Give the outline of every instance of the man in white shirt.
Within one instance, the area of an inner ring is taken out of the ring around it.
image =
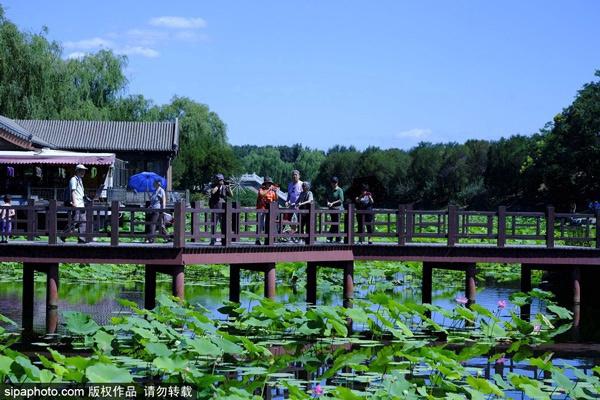
[[[86,231],[86,216],[84,208],[85,206],[85,190],[83,184],[83,178],[87,169],[83,164],[77,164],[75,175],[69,180],[69,191],[71,196],[70,198],[71,206],[77,208],[73,211],[72,218],[72,222],[65,230],[61,239],[65,242],[65,236],[73,232],[77,226],[79,234],[84,234]],[[78,237],[78,243],[86,243],[85,237]]]

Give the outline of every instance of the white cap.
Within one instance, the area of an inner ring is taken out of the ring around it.
[[[79,164],[76,166],[76,170],[87,170],[87,169],[83,164]]]

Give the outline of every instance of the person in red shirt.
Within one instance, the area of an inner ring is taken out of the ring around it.
[[[269,204],[278,200],[277,191],[277,186],[273,184],[272,179],[268,176],[264,178],[263,183],[258,191],[257,198],[256,206],[257,210],[268,210]],[[268,226],[266,226],[266,221],[267,213],[262,212],[257,214],[258,224],[258,233],[268,233]],[[259,245],[262,243],[258,237],[256,240],[256,244]],[[265,232],[265,227],[267,228]]]

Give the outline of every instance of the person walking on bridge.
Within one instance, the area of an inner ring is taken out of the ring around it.
[[[256,206],[257,210],[269,210],[269,204],[278,200],[277,191],[277,186],[273,184],[272,180],[269,176],[265,177],[261,186],[258,191]],[[257,212],[258,227],[257,234],[265,233],[269,234],[269,227],[266,223],[267,219],[267,212]],[[260,238],[258,236],[256,240],[256,246],[261,244]]]
[[[7,194],[3,199],[3,204],[0,204],[0,243],[7,243],[12,231],[12,220],[15,215],[15,210],[11,206],[11,196]]]
[[[339,186],[339,182],[338,178],[334,176],[330,180],[331,190],[328,192],[327,203],[329,210],[334,210],[338,211],[343,212],[344,208],[343,204],[344,202],[344,194],[343,189]],[[340,214],[336,212],[330,214],[331,224],[329,230],[330,234],[339,234],[339,220]],[[341,242],[341,238],[342,237],[338,236],[334,239],[337,243]],[[335,237],[332,236],[327,238],[327,242],[332,242]]]
[[[86,234],[86,223],[87,219],[84,207],[85,207],[85,191],[83,181],[87,168],[81,164],[77,164],[74,176],[69,180],[68,191],[67,195],[69,196],[65,201],[65,203],[76,209],[72,211],[72,217],[71,222],[63,232],[61,238],[62,242],[66,241],[66,236],[72,233],[76,228],[80,235]],[[86,243],[85,236],[81,236],[78,239],[78,243]]]
[[[297,170],[292,170],[292,181],[288,185],[288,191],[287,196],[286,207],[295,208],[299,198],[303,190],[302,185],[303,183],[300,179],[300,172]],[[283,214],[283,220],[292,222],[295,218],[297,221],[297,214],[292,212]],[[287,230],[293,237],[296,231],[296,227],[288,224]],[[282,229],[286,230],[283,226],[282,222]],[[288,241],[287,240],[282,238],[282,240]]]
[[[156,179],[153,184],[155,190],[152,195],[150,201],[150,208],[153,210],[150,228],[150,236],[147,242],[152,243],[154,242],[157,225],[160,234],[164,237],[166,242],[170,241],[169,236],[165,228],[164,211],[166,207],[166,193],[162,186],[161,179]]]
[[[222,210],[227,201],[228,198],[233,197],[233,194],[229,184],[226,183],[223,174],[219,173],[215,175],[213,182],[213,186],[210,192],[209,203],[209,209],[218,209]],[[224,213],[216,213],[212,212],[212,237],[210,241],[210,245],[214,245],[216,240],[215,236],[217,225],[219,226],[221,234],[225,236],[225,219]],[[220,242],[224,245],[226,241],[222,240]]]
[[[361,189],[361,193],[355,198],[356,208],[362,212],[357,213],[357,217],[359,237],[359,243],[363,243],[365,227],[368,234],[367,239],[369,244],[373,244],[369,235],[373,233],[373,215],[371,212],[373,208],[374,200],[367,184],[362,184]]]

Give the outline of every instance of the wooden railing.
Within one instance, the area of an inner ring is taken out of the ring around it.
[[[508,211],[502,206],[495,211],[466,211],[450,205],[447,210],[428,211],[412,209],[411,205],[401,205],[396,209],[357,210],[352,204],[344,210],[319,209],[313,205],[303,210],[281,208],[273,202],[266,210],[237,206],[229,202],[221,209],[210,209],[198,203],[189,208],[182,202],[175,203],[174,207],[159,210],[137,207],[123,207],[116,201],[108,205],[89,205],[78,211],[85,211],[86,219],[85,229],[76,222],[75,208],[63,206],[51,199],[48,204],[38,205],[29,200],[28,205],[10,206],[17,214],[12,220],[12,240],[45,241],[52,245],[59,243],[61,239],[80,238],[87,242],[99,242],[114,246],[132,242],[161,241],[172,242],[175,248],[209,243],[227,246],[257,243],[275,245],[281,242],[301,242],[309,245],[328,242],[346,244],[371,242],[375,244],[404,246],[413,243],[428,243],[452,247],[458,245],[491,245],[499,247],[525,245],[552,248],[556,246],[592,247],[600,248],[600,214],[586,214],[556,213],[553,207],[548,207],[545,212],[520,212]],[[160,236],[157,224],[155,235],[151,234],[152,218],[156,212],[168,217],[167,236]],[[260,229],[262,219],[265,229]]]

